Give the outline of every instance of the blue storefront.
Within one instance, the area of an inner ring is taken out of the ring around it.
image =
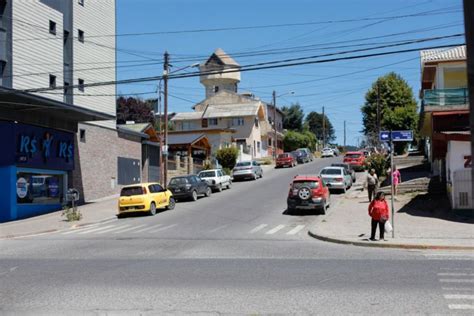
[[[74,169],[74,144],[75,134],[71,132],[8,121],[0,121],[0,222],[8,221],[37,215],[61,209],[68,185],[68,173]]]

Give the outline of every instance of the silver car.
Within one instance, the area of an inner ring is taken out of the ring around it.
[[[320,176],[326,185],[331,189],[337,189],[341,190],[345,193],[347,189],[352,186],[352,178],[350,174],[342,167],[325,167],[320,171]]]
[[[242,161],[237,163],[234,168],[232,172],[233,179],[235,180],[242,179],[251,179],[255,180],[263,177],[263,171],[260,165],[257,161],[253,160],[254,161]]]

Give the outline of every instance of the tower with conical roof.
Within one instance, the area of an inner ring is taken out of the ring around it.
[[[240,81],[240,65],[220,48],[218,48],[213,53],[206,61],[200,65],[200,82],[205,86],[206,92],[206,98],[210,97],[221,91],[237,92],[238,88],[238,84]]]

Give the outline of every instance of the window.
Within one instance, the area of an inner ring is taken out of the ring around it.
[[[79,78],[78,81],[78,90],[84,92],[85,89],[84,84],[84,80]]]
[[[56,35],[56,22],[49,20],[49,33],[55,35]]]
[[[62,174],[34,173],[28,172],[18,172],[17,175],[16,189],[17,197],[17,203],[22,204],[58,204],[62,203],[64,195],[64,175]]]
[[[64,82],[64,86],[63,91],[64,91],[64,95],[67,95],[69,91],[69,82]]]
[[[84,31],[79,29],[78,32],[78,39],[80,42],[84,43]]]
[[[254,121],[255,127],[259,127],[259,122],[258,118],[255,118]]]
[[[218,125],[218,119],[216,118],[212,118],[208,119],[208,122],[210,126],[214,126]]]
[[[202,119],[202,124],[200,125],[204,128],[207,128],[208,126],[208,120],[206,119]]]
[[[192,130],[193,128],[194,127],[192,122],[188,121],[183,121],[182,124],[182,130]]]
[[[4,85],[3,84],[4,75],[6,66],[6,61],[2,60],[0,60],[0,85]]]
[[[84,6],[84,4],[85,0],[78,0],[78,4],[82,6]]]
[[[84,143],[86,142],[86,130],[84,129],[80,129],[80,141]]]
[[[243,126],[244,124],[244,118],[242,117],[237,117],[232,119],[232,126]]]
[[[214,86],[214,93],[217,93],[219,90],[219,86]]]
[[[270,138],[268,138],[268,146],[272,146],[272,139]]]
[[[56,76],[50,74],[49,77],[49,87],[52,88],[56,88]]]
[[[63,36],[63,44],[66,45],[69,39],[69,32],[65,30],[64,29]]]

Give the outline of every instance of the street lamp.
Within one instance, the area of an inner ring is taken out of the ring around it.
[[[274,142],[275,142],[273,150],[273,158],[276,162],[276,153],[278,145],[277,136],[276,117],[276,107],[277,109],[276,101],[277,97],[282,97],[282,96],[289,95],[294,95],[295,93],[294,91],[290,91],[279,95],[278,96],[276,95],[276,91],[274,90],[272,94],[273,98],[273,118],[274,138]]]

